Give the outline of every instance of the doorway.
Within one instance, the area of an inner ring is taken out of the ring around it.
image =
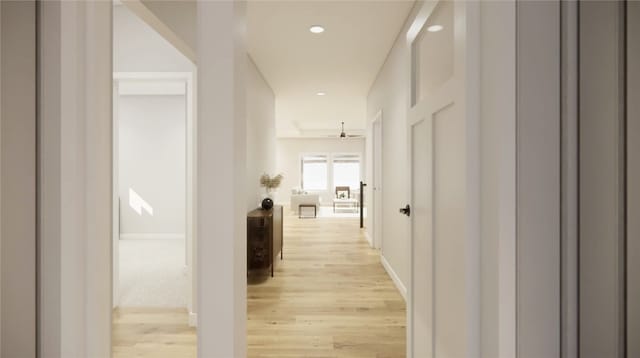
[[[179,322],[183,322],[185,330],[194,325],[194,295],[192,250],[193,236],[191,229],[193,200],[192,196],[193,156],[191,131],[193,127],[193,89],[191,73],[148,73],[114,73],[113,164],[113,286],[114,326],[118,327],[118,320],[128,315],[163,313],[161,317],[172,317]],[[114,329],[114,353],[119,341],[118,329]]]
[[[181,78],[171,79],[167,76],[155,75],[164,79],[153,78],[153,74],[138,75],[117,73],[114,82],[114,210],[114,239],[121,240],[114,248],[114,279],[120,277],[124,282],[114,282],[114,305],[146,305],[177,306],[183,301],[186,305],[186,294],[162,289],[163,285],[147,285],[134,277],[129,270],[137,270],[144,266],[142,254],[155,250],[157,255],[149,264],[157,265],[155,273],[165,277],[165,288],[169,288],[166,281],[168,277],[174,277],[186,285],[187,279],[175,271],[188,267],[186,251],[186,208],[187,204],[186,189],[186,171],[187,81]],[[162,290],[164,295],[155,295],[153,290]],[[129,291],[116,293],[123,287],[127,287]],[[124,257],[118,249],[125,250]],[[116,275],[121,264],[123,269]]]

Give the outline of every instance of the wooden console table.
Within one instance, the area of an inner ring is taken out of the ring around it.
[[[247,218],[247,273],[252,270],[271,269],[271,276],[273,277],[275,263],[279,254],[282,261],[283,258],[283,206],[277,205],[270,210],[256,209],[248,213]]]

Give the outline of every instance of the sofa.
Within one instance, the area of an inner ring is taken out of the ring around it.
[[[321,204],[321,199],[320,194],[306,193],[308,192],[298,191],[294,189],[292,192],[290,202],[290,211],[297,212],[300,204],[311,205],[315,205],[318,211]]]

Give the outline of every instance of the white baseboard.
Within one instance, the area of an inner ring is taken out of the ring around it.
[[[372,240],[371,236],[370,236],[368,231],[365,230],[364,235],[366,239],[370,245],[371,248],[374,248],[373,240]]]
[[[180,233],[129,233],[125,234],[120,234],[120,240],[139,239],[185,239],[185,235]]]
[[[406,288],[384,256],[380,255],[381,261],[381,262],[387,273],[390,277],[394,283],[396,287],[405,301],[406,303],[407,299],[407,290]]]
[[[188,323],[190,327],[197,327],[197,314],[192,312],[189,312],[189,316]]]

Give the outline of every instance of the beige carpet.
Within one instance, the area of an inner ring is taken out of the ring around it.
[[[185,239],[126,239],[120,241],[119,260],[120,264],[119,285],[119,307],[187,307],[188,282],[187,270],[185,264]]]

